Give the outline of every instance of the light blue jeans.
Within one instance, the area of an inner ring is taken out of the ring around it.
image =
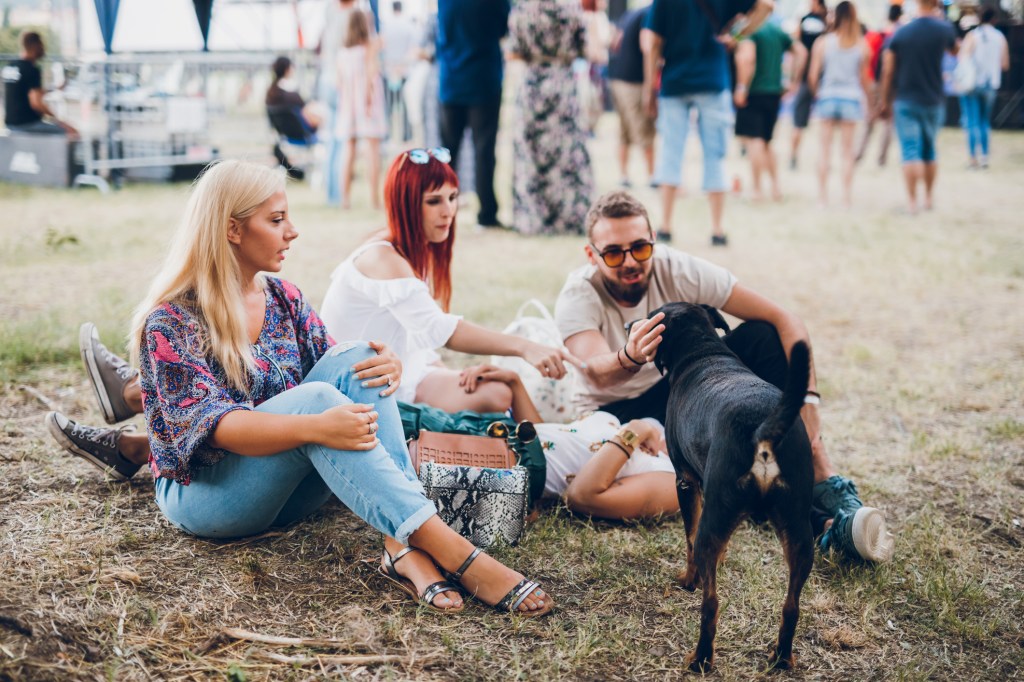
[[[402,424],[394,397],[380,398],[380,388],[363,388],[350,366],[375,354],[366,343],[336,345],[312,369],[301,384],[260,404],[255,411],[276,414],[318,414],[332,407],[353,402],[371,404],[378,413],[378,446],[369,451],[341,451],[314,444],[263,457],[251,457],[230,453],[217,464],[197,470],[187,486],[162,477],[156,481],[156,503],[174,525],[191,534],[209,538],[233,538],[257,534],[273,526],[287,525],[312,513],[334,495],[362,519],[381,532],[406,544],[410,535],[437,512],[434,503],[426,498],[408,457]]]
[[[690,124],[691,110],[695,109],[697,113],[697,125],[703,153],[703,192],[722,192],[726,190],[726,183],[723,167],[728,141],[734,125],[734,117],[729,92],[724,90],[720,92],[701,93],[672,97],[661,97],[658,101],[657,131],[661,140],[654,180],[659,185],[678,186],[682,184],[682,167],[686,142]]]
[[[989,153],[989,143],[992,111],[996,98],[996,91],[992,88],[983,86],[976,89],[960,98],[962,127],[967,131],[967,140],[969,153],[971,158],[977,158],[979,147],[981,157],[987,157]]]

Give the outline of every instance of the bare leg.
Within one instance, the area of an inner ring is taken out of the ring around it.
[[[673,229],[672,222],[672,216],[676,194],[677,187],[673,185],[666,185],[664,184],[659,187],[661,193],[663,213],[663,219],[660,231],[668,233],[671,233]]]
[[[417,593],[422,594],[427,586],[445,580],[429,555],[421,551],[408,553],[395,565],[395,569],[400,575],[413,583]],[[444,609],[457,609],[462,606],[462,598],[458,591],[444,591],[433,599],[433,606]],[[384,542],[385,549],[393,558],[405,547],[393,538],[386,536]]]
[[[766,169],[765,148],[765,144],[763,140],[757,138],[741,137],[744,142],[747,150],[747,154],[750,160],[752,180],[752,193],[751,198],[756,201],[761,201],[764,197],[761,180],[763,173]]]
[[[455,412],[463,410],[471,410],[477,412],[504,412],[512,406],[512,392],[507,384],[496,382],[483,382],[471,393],[467,393],[464,387],[459,385],[459,372],[451,369],[444,368],[432,371],[419,382],[415,397],[416,402],[422,402],[449,412]]]
[[[819,194],[819,205],[823,207],[828,205],[828,189],[827,185],[830,168],[830,163],[832,136],[833,130],[833,121],[829,120],[821,120],[821,146],[819,152],[818,174]]]
[[[782,201],[782,195],[779,183],[777,157],[770,141],[765,142],[765,167],[768,174],[771,186],[771,196],[773,201]]]
[[[911,214],[916,214],[918,210],[917,189],[918,182],[923,178],[924,172],[924,164],[921,162],[910,162],[903,165],[903,172],[909,200],[908,209]]]
[[[725,192],[710,192],[707,194],[710,207],[710,215],[712,226],[712,234],[715,236],[724,236],[724,232],[722,226],[722,221],[724,210]]]
[[[141,414],[143,411],[143,407],[140,384],[137,378],[125,386],[123,392],[123,396],[128,406],[132,409],[135,414]]]
[[[798,154],[800,144],[803,132],[803,129],[794,127],[791,140],[791,149],[790,164],[791,168],[795,169],[797,164]]]
[[[354,137],[346,141],[344,166],[343,168],[342,207],[347,209],[351,207],[351,188],[353,177],[357,140]]]
[[[654,148],[653,144],[643,147],[643,153],[645,160],[649,179],[654,175]]]
[[[628,181],[628,169],[629,145],[620,143],[618,150],[618,157],[620,169],[620,177],[622,181]]]
[[[924,210],[931,210],[933,207],[933,189],[937,176],[938,167],[937,162],[928,162],[923,164],[923,175],[925,195],[923,203]]]
[[[381,168],[380,139],[376,138],[367,138],[369,159],[369,172],[368,176],[370,188],[371,205],[377,211],[382,208],[380,193],[380,178]]]
[[[844,121],[839,124],[840,140],[840,152],[842,168],[842,178],[843,204],[845,208],[850,208],[852,204],[852,186],[855,161],[853,145],[856,126],[855,122],[849,121]]]
[[[427,552],[441,568],[454,573],[475,548],[470,542],[451,529],[437,516],[433,516],[410,536],[410,544]],[[496,604],[523,578],[521,574],[505,566],[486,554],[481,554],[465,572],[462,582],[467,590],[485,603]],[[537,610],[553,600],[538,588],[519,606],[519,611],[525,612]]]
[[[117,442],[118,449],[123,457],[134,464],[143,465],[148,463],[151,450],[149,443],[148,436],[144,434],[140,434],[122,433]]]

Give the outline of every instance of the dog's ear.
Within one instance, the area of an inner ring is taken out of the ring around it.
[[[709,317],[713,327],[721,329],[727,334],[732,330],[719,311],[714,307],[707,305],[702,305],[702,307]]]

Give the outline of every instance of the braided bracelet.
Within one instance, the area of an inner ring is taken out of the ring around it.
[[[620,355],[624,353],[624,348],[620,348],[616,354],[617,360],[621,368],[629,373],[634,374],[638,373],[640,370],[640,366],[627,366]]]

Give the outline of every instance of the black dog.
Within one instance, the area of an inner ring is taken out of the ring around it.
[[[799,614],[799,595],[813,564],[813,537],[809,518],[813,483],[810,443],[799,415],[808,387],[810,367],[809,347],[801,341],[792,347],[785,391],[755,376],[720,339],[714,327],[730,330],[723,317],[713,308],[673,302],[654,312],[665,312],[663,339],[654,361],[659,369],[668,373],[670,385],[665,422],[669,454],[677,473],[678,495],[687,535],[687,569],[679,579],[686,590],[703,589],[700,635],[696,649],[686,660],[692,671],[707,671],[712,665],[719,604],[716,586],[717,567],[733,531],[748,516],[757,521],[770,520],[782,544],[789,571],[789,582],[777,641],[770,657],[770,664],[783,669],[793,667],[792,641]]]

